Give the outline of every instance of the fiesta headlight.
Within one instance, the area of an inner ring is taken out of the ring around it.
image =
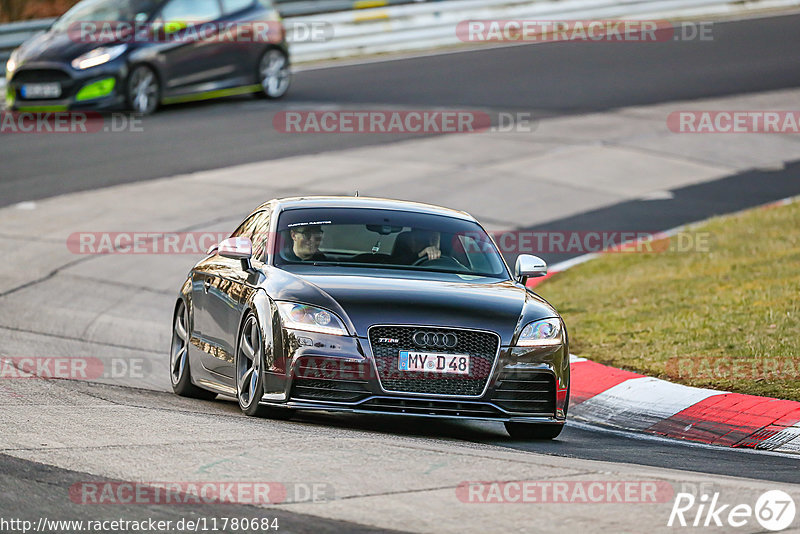
[[[127,48],[127,44],[112,46],[105,46],[97,48],[80,56],[72,61],[71,65],[78,70],[83,70],[98,66],[109,62],[119,57]]]
[[[347,332],[341,320],[333,313],[323,309],[303,304],[288,302],[277,302],[277,307],[285,327],[289,329],[314,332],[333,335],[346,336]]]
[[[534,347],[555,346],[562,343],[561,334],[561,323],[559,319],[554,318],[532,322],[526,325],[523,329],[516,344],[517,346],[526,347]]]

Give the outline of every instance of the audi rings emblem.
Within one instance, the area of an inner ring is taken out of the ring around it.
[[[452,333],[441,333],[418,331],[413,334],[412,339],[417,346],[424,347],[449,348],[454,348],[458,343],[458,339],[456,335]]]

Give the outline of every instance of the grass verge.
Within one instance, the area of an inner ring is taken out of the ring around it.
[[[609,365],[689,385],[800,401],[800,201],[767,209],[759,208],[735,215],[715,218],[668,240],[653,244],[654,253],[611,253],[555,275],[536,290],[561,312],[569,330],[572,353]],[[692,251],[681,251],[692,239]]]

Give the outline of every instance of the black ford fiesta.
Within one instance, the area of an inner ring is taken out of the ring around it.
[[[182,287],[174,309],[170,367],[173,390],[181,396],[210,399],[220,394],[236,397],[244,414],[284,418],[301,409],[503,421],[512,437],[550,440],[559,434],[566,420],[569,394],[569,357],[567,333],[561,317],[548,303],[524,286],[527,278],[546,274],[546,264],[536,256],[519,256],[513,277],[494,243],[478,222],[466,213],[419,203],[365,198],[313,197],[267,201],[248,216],[230,237],[212,248],[207,257],[194,266]]]
[[[290,84],[289,54],[280,17],[269,0],[83,0],[56,21],[49,30],[30,39],[13,52],[7,64],[7,108],[14,110],[47,111],[125,109],[144,114],[153,113],[159,105],[250,93],[267,98],[279,98],[285,94]]]

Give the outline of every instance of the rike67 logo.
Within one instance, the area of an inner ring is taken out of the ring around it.
[[[793,498],[782,490],[770,490],[759,496],[754,506],[742,503],[734,504],[720,502],[720,493],[716,492],[710,496],[705,493],[697,497],[691,493],[677,493],[667,526],[694,527],[729,527],[738,528],[753,523],[753,518],[764,529],[771,531],[781,531],[791,526],[795,518],[796,508]]]

